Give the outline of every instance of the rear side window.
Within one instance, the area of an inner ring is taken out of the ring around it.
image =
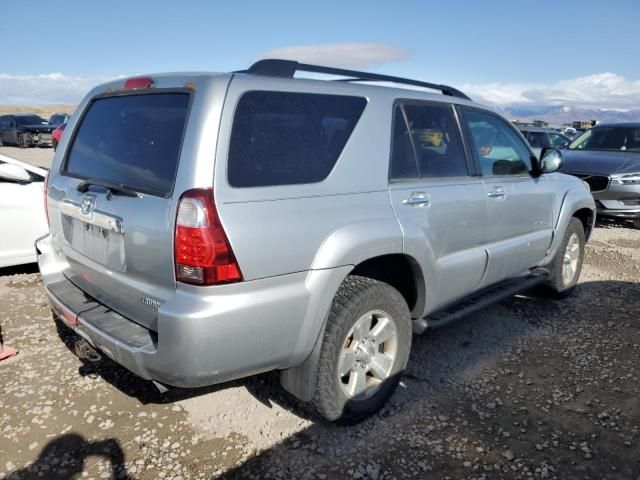
[[[190,98],[187,93],[155,93],[108,97],[94,100],[83,117],[67,156],[64,173],[78,178],[100,180],[123,185],[140,192],[164,197],[172,191],[175,177]]]
[[[466,159],[458,126],[454,115],[452,106],[447,104],[438,105],[426,104],[406,104],[401,107],[397,105],[395,114],[391,166],[391,179],[430,178],[468,176],[468,169]]]
[[[316,183],[325,179],[335,164],[361,115],[366,105],[366,99],[361,97],[269,91],[254,91],[243,94],[236,109],[231,135],[228,162],[228,182],[235,187],[250,187]]]

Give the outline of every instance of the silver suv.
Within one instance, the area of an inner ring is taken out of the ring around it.
[[[279,60],[264,60],[241,72],[214,74],[161,74],[115,81],[93,89],[72,117],[53,160],[46,193],[50,233],[35,243],[42,277],[54,313],[96,349],[138,375],[161,386],[197,387],[278,369],[283,387],[332,421],[355,422],[377,411],[393,393],[408,362],[412,334],[448,323],[490,303],[542,283],[554,295],[567,295],[577,282],[595,215],[594,201],[582,180],[555,172],[562,162],[557,150],[545,149],[539,162],[520,133],[506,119],[474,103],[454,88],[406,79]],[[342,81],[292,78],[298,70],[339,75]],[[412,89],[364,84],[368,81],[390,82],[438,90],[437,94]]]

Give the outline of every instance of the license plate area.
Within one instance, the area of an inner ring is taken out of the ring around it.
[[[63,215],[62,220],[64,236],[69,245],[77,252],[102,265],[111,270],[124,271],[126,267],[126,262],[124,246],[124,235],[110,229],[99,226],[71,217]]]

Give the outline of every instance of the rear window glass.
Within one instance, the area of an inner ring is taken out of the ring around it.
[[[230,141],[228,165],[228,180],[231,185],[237,187],[252,187],[312,183],[319,182],[326,178],[335,164],[361,115],[366,105],[366,99],[361,97],[283,92],[252,91],[243,95],[238,104],[235,114]]]
[[[157,94],[141,94],[103,98],[93,101],[83,119],[68,153],[64,172],[78,178],[100,180],[125,185],[134,190],[165,197],[173,188],[190,97],[187,93],[161,93]]]

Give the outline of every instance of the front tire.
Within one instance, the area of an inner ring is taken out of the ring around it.
[[[356,423],[372,415],[382,407],[395,391],[408,361],[411,343],[411,323],[409,310],[406,301],[399,292],[388,284],[364,277],[348,276],[340,287],[334,298],[328,318],[322,344],[314,394],[311,402],[317,412],[326,419],[344,424]]]
[[[637,229],[640,229],[640,218],[634,218],[632,222],[634,227]]]
[[[551,296],[558,298],[563,298],[571,294],[574,290],[580,275],[584,258],[585,236],[585,232],[582,222],[577,218],[573,217],[569,222],[560,247],[550,266],[550,275],[547,285],[549,288]]]
[[[31,146],[31,139],[30,135],[26,134],[18,134],[17,141],[18,139],[18,144],[19,148],[27,148]]]

